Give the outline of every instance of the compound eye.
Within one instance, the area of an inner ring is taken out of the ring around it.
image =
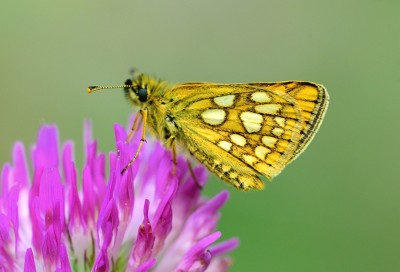
[[[124,85],[128,85],[131,86],[132,84],[132,80],[131,79],[127,79],[124,84]],[[125,92],[126,91],[130,91],[128,90],[133,88],[132,87],[124,87]]]
[[[138,97],[139,101],[144,102],[147,100],[148,93],[147,89],[139,89],[137,92]]]

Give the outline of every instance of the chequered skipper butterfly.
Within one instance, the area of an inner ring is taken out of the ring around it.
[[[142,140],[134,157],[122,172],[127,169],[137,156],[145,138],[145,131],[147,127],[158,139],[162,140],[165,146],[173,151],[174,160],[176,157],[176,143],[184,147],[213,173],[239,190],[261,189],[265,186],[258,176],[265,176],[270,179],[277,175],[284,167],[302,153],[315,135],[321,123],[327,108],[329,98],[326,89],[321,85],[304,81],[293,81],[226,84],[196,82],[173,85],[144,74],[141,74],[125,81],[125,85],[108,87],[92,86],[88,88],[88,92],[111,88],[124,88],[127,99],[135,106],[139,106],[143,123]],[[132,128],[134,131],[138,119],[136,119]]]

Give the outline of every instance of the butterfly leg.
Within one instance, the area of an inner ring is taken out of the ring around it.
[[[137,158],[142,147],[144,142],[146,142],[146,138],[145,140],[146,135],[146,131],[147,113],[147,109],[143,109],[145,110],[141,110],[141,114],[143,118],[142,139],[141,137],[141,139],[138,147],[134,156],[124,168],[121,172],[121,175],[129,168],[136,159]]]
[[[172,175],[174,175],[176,174],[177,162],[177,157],[176,146],[175,137],[173,136],[171,136],[166,140],[165,145],[166,146],[170,148],[171,148],[172,152],[172,158],[173,164]]]
[[[174,137],[172,140],[172,147],[173,163],[173,169],[172,174],[174,175],[176,174],[177,162],[176,144],[174,140],[176,139]]]
[[[134,132],[135,130],[136,132],[137,125],[140,115],[141,114],[136,114],[135,118],[130,131],[125,141],[125,145],[126,144],[131,141],[129,140],[131,139]]]
[[[189,160],[186,160],[188,165],[189,171],[193,179],[193,180],[198,188],[201,190],[203,187],[200,183],[195,175],[191,164]]]

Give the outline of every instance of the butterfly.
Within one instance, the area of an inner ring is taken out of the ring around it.
[[[135,106],[139,107],[143,123],[142,140],[134,157],[122,172],[128,168],[138,155],[146,136],[146,130],[163,142],[166,147],[172,150],[175,161],[176,156],[176,145],[180,146],[187,150],[213,173],[226,182],[240,190],[263,189],[264,185],[259,176],[264,176],[271,179],[282,171],[282,169],[302,153],[314,137],[320,126],[328,106],[329,96],[323,85],[305,81],[262,82],[225,84],[201,82],[192,82],[180,84],[172,84],[155,78],[146,74],[140,74],[128,80],[122,86],[92,86],[87,88],[89,93],[102,89],[123,88],[127,99]],[[132,132],[137,128],[137,118],[132,127]]]

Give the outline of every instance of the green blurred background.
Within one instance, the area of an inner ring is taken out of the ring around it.
[[[121,91],[109,91],[88,95],[85,90],[86,86],[120,84],[128,77],[130,68],[135,67],[173,82],[198,81],[232,82],[275,81],[291,79],[310,80],[324,84],[330,93],[331,103],[322,127],[307,151],[261,192],[241,193],[214,178],[206,187],[206,194],[212,195],[223,189],[231,190],[231,198],[224,208],[220,226],[224,238],[238,236],[241,240],[241,246],[233,253],[234,263],[231,271],[400,271],[400,173],[399,156],[400,42],[400,1],[300,1],[294,0],[248,1],[216,0],[122,1],[18,1],[3,0],[0,4],[0,124],[0,164],[10,160],[13,142],[18,139],[30,145],[34,142],[38,128],[42,123],[55,122],[59,126],[62,140],[74,138],[78,164],[82,165],[82,123],[85,118],[93,119],[94,136],[100,140],[100,150],[107,152],[113,149],[113,122],[125,124],[131,110]]]

